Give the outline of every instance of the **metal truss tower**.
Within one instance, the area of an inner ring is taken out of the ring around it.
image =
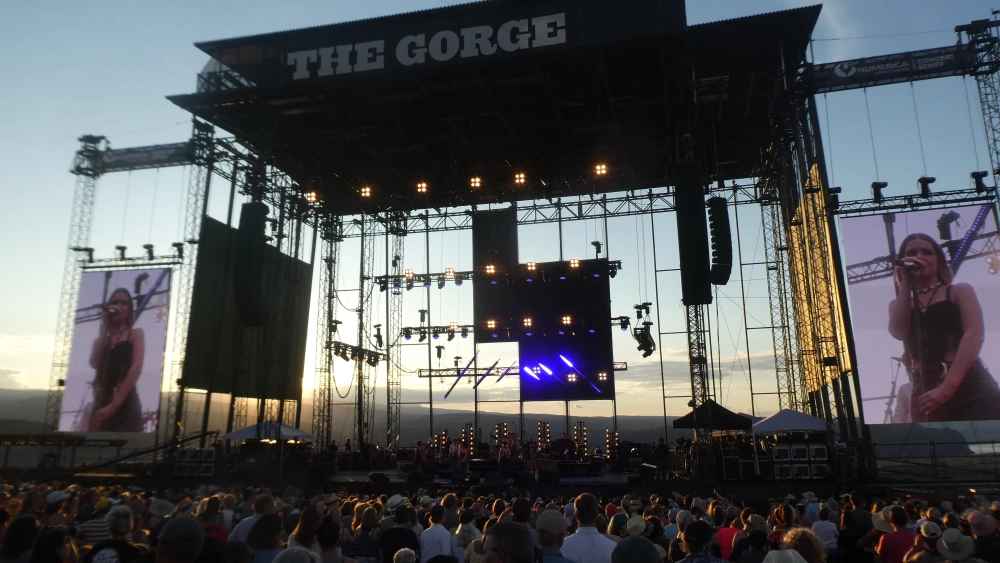
[[[688,346],[691,387],[691,406],[696,409],[705,404],[709,399],[709,373],[707,365],[706,332],[703,305],[686,305],[686,327]],[[702,429],[711,429],[712,420],[700,420],[695,409],[695,436],[696,441],[707,440],[707,436],[703,435]]]
[[[109,149],[106,137],[95,135],[83,135],[78,140],[82,144],[76,155],[70,172],[76,176],[66,256],[64,262],[62,290],[59,301],[55,343],[46,405],[45,420],[46,430],[55,431],[58,427],[65,378],[68,365],[75,319],[76,302],[80,278],[79,262],[81,253],[86,251],[90,241],[97,181],[103,172],[103,157]]]
[[[331,442],[333,423],[333,393],[335,388],[333,368],[334,364],[333,345],[338,323],[336,319],[336,283],[341,239],[339,233],[340,219],[332,216],[326,216],[321,219],[321,261],[319,290],[320,296],[317,323],[317,361],[316,384],[314,392],[312,431],[317,445],[322,448]]]
[[[995,19],[976,21],[964,26],[959,26],[957,30],[967,32],[970,42],[974,47],[975,63],[971,73],[976,80],[985,129],[987,150],[989,154],[991,169],[995,182],[1000,176],[1000,40],[997,36],[997,31],[1000,21]]]
[[[786,408],[799,411],[803,409],[801,379],[798,372],[797,351],[796,339],[792,336],[791,315],[788,298],[790,294],[787,263],[788,246],[780,206],[775,200],[769,200],[761,204],[763,237],[773,351],[774,355],[777,396],[780,410]]]
[[[401,426],[400,404],[402,399],[401,385],[403,373],[402,364],[402,347],[398,341],[403,327],[403,298],[401,288],[386,285],[385,347],[387,358],[386,404],[387,408],[385,436],[385,446],[391,451],[396,450],[399,445]],[[403,275],[403,268],[406,231],[406,216],[401,214],[387,214],[385,218],[386,240],[386,273],[396,279]]]
[[[171,392],[175,382],[180,382],[183,371],[195,271],[197,260],[197,245],[203,218],[206,214],[211,180],[214,170],[214,127],[194,119],[191,139],[193,154],[194,166],[189,179],[185,206],[184,239],[186,245],[182,264],[178,268],[178,274],[174,289],[176,294],[173,336],[173,362],[167,394],[167,413],[175,413],[172,434],[167,428],[163,429],[163,440],[179,438],[183,434],[184,404],[184,388],[178,383],[175,392]]]

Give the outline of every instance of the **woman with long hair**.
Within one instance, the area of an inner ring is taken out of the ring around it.
[[[904,344],[904,357],[911,379],[910,414],[914,422],[994,419],[1000,412],[1000,388],[978,357],[984,341],[983,312],[973,287],[965,283],[953,283],[953,275],[941,246],[927,234],[913,233],[901,242],[899,253],[900,262],[895,269],[896,296],[889,306],[889,333]]]
[[[288,542],[288,547],[298,547],[309,550],[316,554],[318,557],[322,555],[322,550],[317,540],[317,533],[323,521],[323,517],[315,503],[310,503],[301,513],[297,524],[289,537]]]
[[[103,307],[100,334],[93,344],[89,363],[96,372],[93,382],[93,403],[87,427],[87,431],[122,432],[143,432],[142,410],[136,387],[143,367],[145,347],[143,330],[133,327],[135,316],[132,296],[127,289],[119,288],[114,290]]]

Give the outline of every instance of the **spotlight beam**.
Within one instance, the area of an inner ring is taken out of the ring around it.
[[[447,398],[461,379],[472,365],[475,360],[477,356],[475,354],[464,369],[459,372],[451,386],[444,396],[445,400]]]
[[[541,379],[536,375],[532,369],[527,366],[522,366],[522,370],[537,381],[541,381]]]

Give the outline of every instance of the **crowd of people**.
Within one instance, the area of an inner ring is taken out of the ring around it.
[[[430,493],[421,489],[412,495],[378,495],[320,494],[308,498],[290,489],[276,495],[267,490],[201,487],[198,491],[165,490],[150,492],[120,487],[85,487],[57,484],[7,484],[0,494],[0,563],[715,563],[723,560],[744,563],[853,563],[1000,562],[1000,501],[990,502],[975,494],[948,500],[910,497],[868,498],[856,493],[822,499],[810,491],[757,505],[724,496],[637,495],[603,499],[587,492],[571,497],[534,498],[514,491],[497,494]]]

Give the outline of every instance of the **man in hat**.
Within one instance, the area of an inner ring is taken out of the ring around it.
[[[537,517],[536,526],[540,548],[542,552],[542,563],[573,563],[561,554],[561,549],[566,533],[566,524],[562,515],[557,510],[544,510]]]
[[[937,543],[938,551],[942,557],[950,561],[963,561],[973,556],[975,552],[975,544],[972,538],[961,533],[960,529],[954,528],[945,529]]]

